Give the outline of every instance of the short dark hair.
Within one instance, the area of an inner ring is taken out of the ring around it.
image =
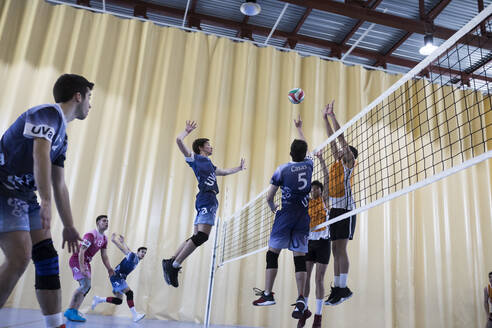
[[[206,145],[204,144],[210,140],[206,138],[199,138],[193,141],[192,148],[195,154],[200,154],[200,147],[204,147],[202,146]]]
[[[492,274],[492,272],[489,272],[488,276],[489,274],[489,278]]]
[[[304,160],[305,159],[308,147],[307,143],[304,140],[296,139],[291,144],[290,154],[294,162],[300,162]]]
[[[356,158],[357,160],[358,155],[358,151],[355,147],[351,146],[349,146],[349,148],[352,152],[355,160]]]
[[[53,90],[53,95],[56,103],[62,103],[71,100],[74,95],[79,92],[84,99],[87,92],[87,88],[91,91],[95,83],[90,82],[82,76],[74,74],[62,74],[57,80],[54,85]]]
[[[323,191],[323,187],[324,188],[322,183],[320,181],[316,180],[312,181],[311,185],[314,186],[316,186],[320,188],[321,190],[322,191]]]
[[[101,219],[106,218],[107,218],[107,215],[99,215],[96,219],[96,225]]]
[[[147,247],[139,247],[137,251],[138,252],[141,250],[147,250]]]

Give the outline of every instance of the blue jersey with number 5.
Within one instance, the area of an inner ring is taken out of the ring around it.
[[[310,157],[306,157],[304,161],[300,162],[290,162],[279,166],[273,175],[270,183],[280,187],[282,192],[282,209],[289,208],[295,209],[304,208],[307,210],[309,194],[311,189],[311,183],[313,168],[313,161]]]

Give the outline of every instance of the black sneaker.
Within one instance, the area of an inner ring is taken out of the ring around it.
[[[294,310],[292,313],[292,317],[295,319],[300,319],[302,318],[307,307],[305,299],[303,296],[299,296],[295,304],[294,303],[295,307]]]
[[[274,294],[272,291],[269,295],[265,295],[264,291],[261,290],[257,288],[253,288],[254,291],[256,296],[260,296],[260,298],[252,302],[254,303],[251,303],[255,306],[267,306],[276,304],[275,300],[274,299]]]
[[[335,296],[330,302],[331,304],[329,305],[337,305],[352,297],[352,293],[348,287],[344,287],[344,288],[339,287]]]
[[[181,268],[174,268],[172,264],[173,264],[174,260],[173,259],[169,259],[167,260],[163,260],[162,264],[164,273],[164,277],[167,283],[177,288],[179,286],[178,279],[178,274]]]
[[[330,294],[324,304],[327,305],[333,305],[332,302],[332,301],[337,295],[337,293],[339,289],[339,287],[333,287],[332,285]]]
[[[306,321],[312,314],[310,310],[308,309],[307,308],[304,312],[303,316],[298,320],[297,328],[303,328],[305,325]]]

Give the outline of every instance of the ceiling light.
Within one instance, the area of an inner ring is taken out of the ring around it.
[[[240,10],[244,15],[250,16],[254,16],[260,13],[261,9],[261,6],[255,2],[257,1],[255,0],[250,0],[245,2],[241,5]]]
[[[425,56],[429,55],[438,48],[438,47],[433,44],[433,36],[431,35],[425,35],[424,40],[424,46],[420,48],[419,52],[420,54]]]

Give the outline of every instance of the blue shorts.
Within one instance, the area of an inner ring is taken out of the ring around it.
[[[0,195],[0,232],[25,231],[33,231],[42,229],[40,214],[40,205],[36,202],[32,202],[28,203],[25,201],[17,198]]]
[[[285,209],[281,209],[276,213],[274,222],[270,236],[269,245],[271,248],[280,249],[286,248],[294,252],[304,253],[308,253],[308,240],[310,229],[310,218],[306,209],[299,210]]]
[[[114,275],[110,277],[110,279],[113,289],[113,293],[116,294],[122,294],[124,289],[128,288],[127,281],[120,276],[118,275]]]
[[[197,211],[197,215],[194,222],[194,225],[201,224],[207,224],[213,226],[215,222],[215,218],[218,205],[218,201],[215,193],[211,192],[206,192],[202,193],[198,193],[195,205]]]

